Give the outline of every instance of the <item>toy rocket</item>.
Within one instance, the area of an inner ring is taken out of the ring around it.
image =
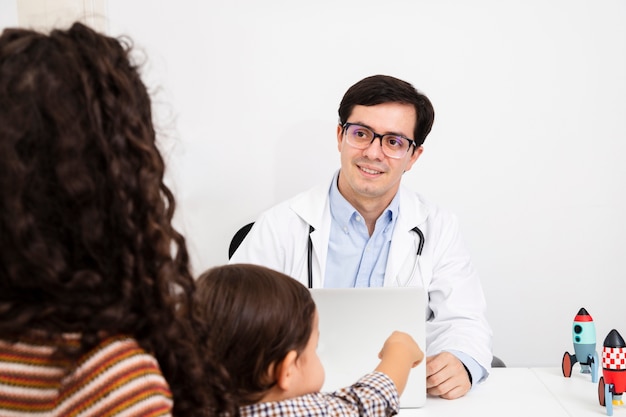
[[[613,405],[623,405],[622,395],[626,390],[626,344],[624,340],[617,330],[612,329],[604,340],[602,354],[602,371],[603,375],[600,379],[598,386],[598,392],[600,405],[606,406],[607,415],[613,416]]]
[[[598,382],[599,358],[596,349],[596,334],[595,325],[592,318],[585,308],[581,308],[575,317],[572,328],[573,342],[575,352],[574,356],[565,351],[562,361],[562,369],[563,375],[567,378],[571,377],[573,365],[578,362],[581,367],[581,373],[590,374],[591,372],[592,382]]]

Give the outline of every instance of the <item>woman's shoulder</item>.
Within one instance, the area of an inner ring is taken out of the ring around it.
[[[113,336],[104,339],[80,358],[74,371],[68,375],[61,394],[62,412],[69,414],[79,409],[89,410],[88,415],[105,415],[121,413],[131,415],[161,416],[171,414],[172,406],[172,394],[155,358],[143,349],[134,338],[126,336]]]
[[[71,359],[58,350],[61,346],[73,346],[80,342],[78,335],[64,335],[62,339],[37,341],[33,338],[17,341],[0,341],[0,366],[7,372],[4,377],[19,380],[20,396],[13,399],[27,415],[32,409],[33,400],[37,399],[38,409],[56,415],[111,416],[121,414],[132,416],[161,416],[172,415],[172,395],[155,358],[144,350],[134,338],[126,336],[107,337],[77,358]],[[0,400],[0,411],[4,406]]]
[[[97,367],[102,366],[109,368],[115,364],[130,364],[139,362],[144,363],[146,368],[158,370],[158,364],[155,358],[146,352],[133,337],[122,335],[104,337],[98,344],[82,355],[78,362],[78,367],[95,370]]]

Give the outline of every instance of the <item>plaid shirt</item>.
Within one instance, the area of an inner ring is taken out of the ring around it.
[[[374,417],[391,416],[398,413],[399,401],[397,390],[392,380],[385,373],[371,372],[360,379],[354,385],[329,393],[314,393],[286,400],[275,402],[263,402],[245,406],[240,408],[241,417],[271,417],[288,416],[292,417],[299,416],[313,417],[324,416],[363,416]]]

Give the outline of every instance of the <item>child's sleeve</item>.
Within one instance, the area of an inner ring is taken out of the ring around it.
[[[399,409],[399,399],[396,387],[392,380],[386,374],[379,372],[372,372],[359,379],[354,385],[344,388],[332,393],[325,394],[329,403],[329,415],[348,416],[391,416],[397,414]]]

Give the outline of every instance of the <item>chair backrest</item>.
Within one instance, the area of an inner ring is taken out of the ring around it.
[[[494,355],[492,359],[491,367],[494,368],[502,368],[506,367],[505,363],[498,357]]]
[[[228,254],[228,259],[230,259],[239,246],[246,236],[252,227],[254,223],[254,221],[243,226],[236,232],[231,241]]]

